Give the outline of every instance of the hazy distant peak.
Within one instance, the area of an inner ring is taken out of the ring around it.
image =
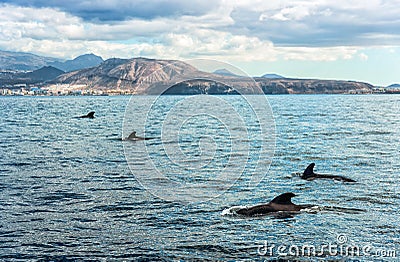
[[[390,84],[392,85],[387,86],[387,88],[400,88],[400,84],[396,83],[394,84]]]
[[[235,74],[228,70],[224,68],[220,69],[218,69],[213,72],[215,74],[221,75],[224,76],[237,76],[239,75]]]
[[[73,59],[73,61],[82,60],[89,60],[100,61],[104,61],[101,56],[98,56],[92,53],[88,54],[79,55],[78,57],[77,57]]]
[[[271,73],[267,74],[264,74],[262,77],[264,78],[273,79],[286,78],[282,76],[277,74]]]
[[[42,67],[61,60],[54,58],[41,56],[24,52],[18,52],[4,51],[0,50],[0,70],[15,70],[30,71],[38,69]]]
[[[71,60],[68,60],[64,62],[55,62],[50,64],[50,65],[66,72],[74,71],[78,70],[97,66],[101,64],[104,60],[99,56],[92,54],[85,54],[77,57]]]
[[[50,66],[45,66],[41,68],[31,72],[26,73],[21,76],[23,76],[30,79],[34,81],[46,81],[51,80],[55,78],[64,73],[65,72],[57,68]]]

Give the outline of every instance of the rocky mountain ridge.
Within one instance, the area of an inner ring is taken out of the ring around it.
[[[27,84],[29,85],[34,84],[44,83],[48,81],[52,80],[61,75],[65,73],[65,72],[57,68],[50,66],[45,66],[41,68],[30,72],[0,72],[0,87],[5,86]]]
[[[19,52],[1,51],[0,49],[0,70],[28,71],[33,71],[53,63],[61,61],[61,59],[36,55],[29,53]]]
[[[83,69],[97,66],[101,64],[101,63],[105,61],[99,56],[92,54],[85,54],[77,57],[71,60],[67,60],[63,62],[56,61],[49,64],[49,65],[59,69],[65,72],[69,72]]]
[[[16,65],[21,61],[25,61],[18,66],[25,69],[29,66],[33,67],[34,62],[36,69],[29,72],[0,71],[0,81],[4,87],[15,84],[64,85],[72,87],[76,86],[80,88],[98,90],[127,90],[131,93],[140,94],[159,94],[163,92],[173,94],[206,94],[210,93],[221,94],[248,93],[253,94],[263,92],[267,94],[291,94],[326,93],[330,94],[356,92],[372,90],[373,86],[367,83],[351,81],[308,79],[293,79],[274,74],[267,74],[261,77],[251,78],[237,75],[222,69],[213,73],[203,72],[184,62],[177,60],[167,60],[143,58],[142,57],[129,59],[112,58],[104,61],[101,57],[90,54],[80,56],[72,60],[65,61],[33,55],[28,53],[21,53],[0,51],[0,68],[7,68],[7,63]],[[46,64],[56,65],[63,68],[63,70],[57,69]],[[74,71],[63,73],[64,70],[68,71],[73,69]]]
[[[169,94],[205,94],[209,93],[218,94],[251,93],[249,94],[257,93],[257,88],[261,88],[262,91],[267,94],[301,94],[322,93],[333,94],[348,93],[353,90],[372,90],[373,86],[367,83],[351,81],[308,79],[272,78],[259,77],[253,78],[249,78],[230,76],[199,71],[194,67],[184,62],[176,60],[165,60],[142,58],[123,59],[113,58],[105,61],[97,67],[76,71],[64,74],[55,79],[52,83],[82,86],[93,89],[99,89],[103,90],[112,89],[129,90],[136,94],[159,94],[165,92]]]
[[[71,60],[65,60],[57,58],[36,55],[29,53],[21,52],[1,51],[0,49],[0,70],[19,71],[33,71],[39,69],[43,67],[50,66],[57,68],[65,72],[73,71],[95,66],[97,66],[104,61],[101,57],[93,54],[87,54],[81,55]]]
[[[400,88],[400,84],[394,83],[396,84],[392,84],[386,87],[387,88],[392,89],[396,89]]]

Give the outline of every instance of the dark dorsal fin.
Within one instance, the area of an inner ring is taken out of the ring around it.
[[[136,133],[134,130],[128,137],[128,139],[132,139],[137,137],[136,134]]]
[[[276,197],[271,201],[269,202],[272,203],[286,205],[293,205],[292,201],[291,203],[291,198],[295,196],[295,194],[290,192],[289,193],[285,193],[280,195]]]
[[[314,171],[313,171],[315,164],[316,163],[312,163],[304,170],[303,175],[305,177],[309,177],[314,175]]]
[[[89,118],[94,118],[94,116],[95,112],[93,111],[90,112],[85,116]]]

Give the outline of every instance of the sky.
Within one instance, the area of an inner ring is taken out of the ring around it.
[[[46,0],[20,0],[0,1],[0,49],[7,51],[19,51],[60,58],[71,59],[82,54],[93,53],[106,59],[114,57],[129,58],[141,56],[162,59],[213,59],[232,64],[252,76],[259,76],[268,73],[275,73],[288,77],[353,80],[384,86],[400,82],[400,0],[281,0],[228,1],[224,0],[71,0],[66,1]]]

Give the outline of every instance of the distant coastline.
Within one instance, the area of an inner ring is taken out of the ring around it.
[[[128,59],[114,58],[104,60],[100,57],[93,54],[81,55],[72,60],[62,61],[25,54],[1,51],[0,55],[3,59],[0,65],[0,95],[7,96],[71,96],[92,95],[96,96],[119,95],[150,95],[159,94],[180,95],[212,94],[219,95],[246,94],[383,94],[395,94],[400,93],[400,85],[394,84],[387,87],[379,87],[365,82],[345,80],[308,79],[288,78],[278,74],[265,74],[259,77],[248,77],[237,75],[224,68],[218,69],[211,73],[200,70],[184,61],[174,60],[152,59],[141,57]],[[25,69],[32,69],[30,72]]]
[[[118,96],[125,95],[129,96],[134,95],[147,95],[145,94],[138,94],[132,91],[128,90],[120,90],[116,89],[102,90],[89,89],[77,90],[48,90],[35,87],[33,88],[16,88],[14,89],[0,88],[0,96],[44,96],[48,97],[57,96]],[[400,89],[376,88],[372,90],[351,90],[346,93],[335,93],[338,94],[360,95],[371,94],[400,94]],[[263,93],[266,95],[299,95],[297,94],[275,93]],[[167,94],[170,95],[193,95],[191,94]],[[236,94],[212,94],[215,95],[238,95]],[[306,94],[313,94],[311,93],[303,93]]]

